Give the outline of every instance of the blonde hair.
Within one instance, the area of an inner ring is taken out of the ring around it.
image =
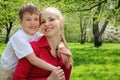
[[[64,35],[64,19],[60,11],[56,8],[52,7],[49,7],[47,8],[41,12],[45,12],[43,11],[47,12],[45,11],[52,12],[53,12],[53,15],[54,13],[61,22],[63,21],[63,25],[62,23],[60,28],[61,30],[61,31],[59,43],[62,41],[67,49],[69,49],[67,43],[67,42]],[[61,57],[64,63],[67,67],[69,67],[73,64],[73,60],[71,55],[69,56],[65,54],[61,54]],[[57,55],[59,55],[58,52]],[[57,51],[56,50],[56,52],[57,52]]]

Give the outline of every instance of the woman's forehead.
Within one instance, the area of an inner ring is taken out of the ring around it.
[[[49,11],[45,11],[41,13],[41,17],[58,17],[58,14],[57,13],[52,11],[53,12]]]

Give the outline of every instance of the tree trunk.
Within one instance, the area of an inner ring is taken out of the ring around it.
[[[99,47],[102,46],[102,39],[101,35],[99,31],[99,21],[97,17],[93,17],[93,29],[94,41],[94,45],[95,47]],[[94,15],[94,16],[98,16],[100,13],[100,11],[102,3],[99,2],[98,5],[97,9]]]
[[[12,28],[13,22],[9,22],[9,26],[6,22],[6,30],[7,32],[5,42],[6,44],[9,40],[10,33]]]
[[[104,32],[106,28],[109,21],[107,20],[105,20],[105,21],[101,29],[102,30],[99,30],[99,26],[98,23],[100,22],[94,23],[93,24],[93,29],[94,41],[94,45],[95,47],[99,47],[102,46],[102,35]],[[94,18],[93,21],[95,20]]]
[[[80,33],[81,37],[80,43],[83,44],[85,43],[86,37],[86,27],[82,25],[82,16],[80,19],[80,27],[81,35]]]
[[[99,31],[99,25],[98,24],[99,22],[95,23],[93,23],[93,29],[94,41],[94,46],[96,47],[100,47],[102,44],[102,39],[101,35]],[[94,18],[93,20],[95,20]]]

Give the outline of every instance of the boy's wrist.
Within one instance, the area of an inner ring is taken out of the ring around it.
[[[50,80],[48,76],[47,80]]]
[[[57,68],[57,67],[50,64],[48,64],[49,71],[52,71]]]
[[[53,66],[51,70],[52,71],[58,67]]]

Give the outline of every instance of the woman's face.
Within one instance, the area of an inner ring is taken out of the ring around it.
[[[45,33],[45,35],[50,37],[51,36],[58,36],[60,31],[60,19],[59,21],[58,16],[55,16],[57,15],[53,13],[55,12],[51,12],[45,11],[41,14],[41,26],[40,26],[43,33],[44,35]]]

